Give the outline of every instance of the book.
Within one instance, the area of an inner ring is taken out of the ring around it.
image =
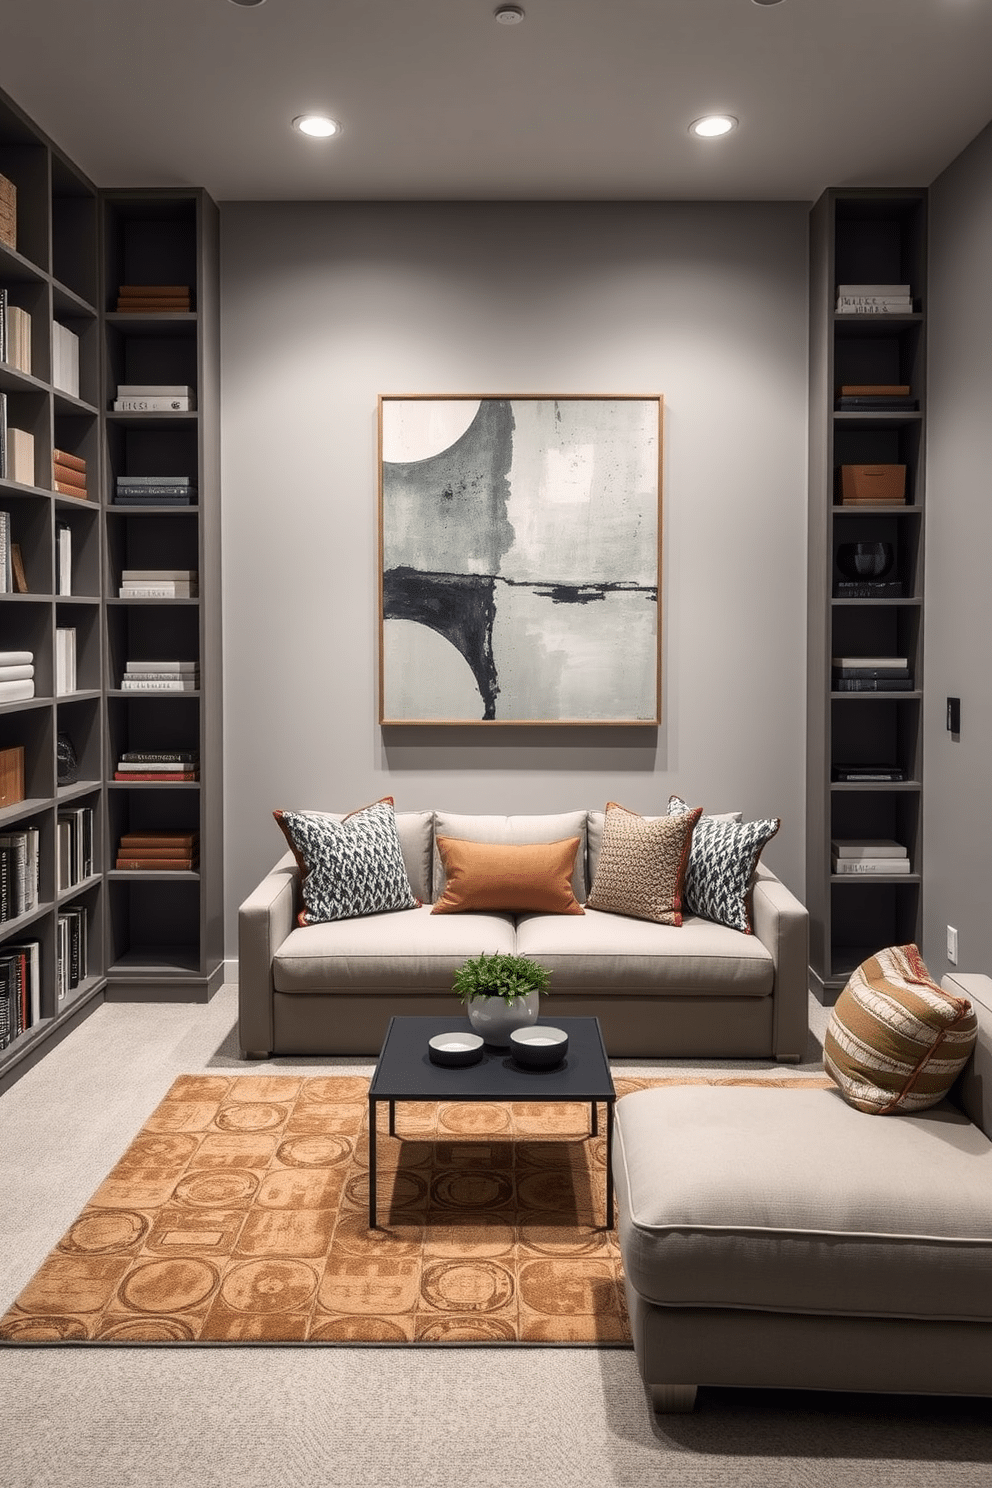
[[[133,396],[151,396],[190,397],[194,396],[194,388],[189,385],[165,384],[118,384],[116,394],[117,398]]]
[[[74,627],[57,627],[55,632],[56,646],[56,682],[55,691],[57,696],[70,694],[76,691],[77,678],[76,673],[76,632]]]
[[[10,542],[10,559],[13,584],[13,592],[25,594],[29,592],[21,547],[18,542]]]
[[[844,297],[837,300],[836,309],[838,314],[856,314],[860,315],[877,314],[911,314],[913,310],[913,302],[910,298],[866,297]]]
[[[832,690],[836,692],[855,693],[913,691],[913,681],[911,677],[897,677],[884,678],[867,678],[847,677],[834,679]]]
[[[196,762],[199,758],[199,750],[191,750],[157,751],[123,751],[119,757],[123,761],[140,763],[153,762]]]
[[[129,680],[190,681],[197,677],[198,673],[152,671],[145,672],[135,671],[129,671],[124,674]]]
[[[182,487],[189,487],[194,484],[188,475],[147,475],[143,476],[131,475],[121,475],[116,478],[116,484],[119,489],[123,485],[141,488],[146,486],[159,487],[164,485]]]
[[[4,176],[0,174],[0,242],[16,250],[17,228],[17,186]]]
[[[187,855],[198,846],[199,831],[185,831],[169,829],[128,832],[121,835],[118,852],[123,855],[138,855],[148,848],[173,848],[173,855]]]
[[[32,370],[31,343],[31,315],[21,307],[8,303],[4,312],[3,345],[2,360],[15,369],[30,375]]]
[[[837,411],[870,413],[871,412],[901,412],[918,410],[918,400],[864,396],[837,397],[835,405]]]
[[[909,283],[902,284],[876,283],[863,284],[842,283],[837,285],[836,290],[838,296],[909,296],[911,292],[911,287]]]
[[[22,958],[24,987],[23,986],[25,1011],[24,1028],[32,1027],[41,1022],[40,943],[36,940],[20,943],[5,943],[4,951]]]
[[[907,777],[904,768],[895,765],[849,764],[838,764],[833,767],[832,774],[834,780],[843,783],[896,783],[905,781]]]
[[[57,389],[78,398],[80,386],[79,379],[80,360],[79,355],[79,337],[67,327],[55,320],[52,324],[52,384]]]
[[[12,540],[11,535],[11,514],[5,510],[0,510],[0,594],[13,592]]]
[[[897,598],[903,596],[903,583],[899,580],[880,580],[863,579],[859,580],[838,580],[835,589],[835,597],[842,598]]]
[[[171,397],[167,395],[162,397],[152,396],[126,397],[114,399],[113,411],[136,412],[188,412],[193,410],[193,400],[187,397]]]
[[[75,489],[77,488],[84,493],[87,491],[87,480],[86,473],[79,471],[76,467],[65,465],[57,456],[53,458],[53,475],[56,480]]]
[[[908,858],[883,858],[873,859],[849,859],[835,858],[832,862],[833,873],[840,876],[868,876],[888,874],[907,874],[911,872],[911,865]]]
[[[53,452],[53,460],[55,464],[63,466],[69,470],[74,470],[85,476],[87,469],[87,462],[83,457],[55,448]]]
[[[137,670],[145,672],[159,672],[164,671],[171,672],[190,673],[198,671],[199,665],[198,661],[182,660],[143,660],[139,661],[127,661],[126,666],[127,671]]]
[[[908,668],[891,667],[848,667],[846,668],[834,668],[833,673],[835,678],[843,679],[858,678],[867,679],[871,678],[888,679],[907,677],[911,674]]]
[[[25,749],[23,745],[12,745],[0,749],[0,808],[16,804],[25,799]]]
[[[23,429],[10,426],[7,432],[7,440],[8,478],[20,484],[35,485],[35,439],[33,433]]]
[[[164,681],[160,679],[144,679],[123,677],[120,691],[147,692],[193,692],[197,690],[199,685],[196,679],[176,681]]]
[[[173,581],[168,581],[162,584],[134,583],[121,584],[117,597],[125,599],[189,599],[198,597],[198,585]]]
[[[68,523],[59,521],[56,525],[56,594],[61,595],[72,595],[72,532]]]
[[[86,489],[70,485],[58,479],[53,480],[53,488],[61,495],[84,500],[88,499],[88,493]]]
[[[184,782],[194,782],[199,780],[199,771],[167,771],[153,772],[129,771],[117,769],[113,778],[118,781],[165,783]]]
[[[163,569],[159,570],[137,569],[122,569],[122,582],[132,582],[197,581],[198,574],[196,570]]]
[[[832,656],[832,665],[836,668],[851,668],[880,667],[906,669],[909,665],[909,658],[888,656],[867,655],[863,656]]]
[[[196,871],[197,861],[191,858],[167,858],[153,859],[118,857],[115,863],[116,870],[135,871]]]
[[[902,858],[908,856],[908,848],[892,838],[873,838],[871,839],[831,839],[831,849],[836,857],[846,859],[883,858]]]

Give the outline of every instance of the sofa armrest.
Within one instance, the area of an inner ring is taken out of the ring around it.
[[[808,982],[808,910],[772,871],[759,863],[752,893],[752,918],[754,934],[772,955],[775,970],[774,995],[775,1003],[773,1044],[775,1057],[780,1060],[801,1060],[806,1052],[809,1022]]]
[[[272,961],[274,953],[293,929],[299,896],[300,872],[292,854],[287,853],[240,906],[238,924],[239,958],[239,998],[238,1039],[242,1058],[267,1058],[273,1051],[273,995]]]
[[[950,973],[942,978],[941,985],[944,990],[969,999],[978,1020],[978,1036],[974,1050],[952,1089],[951,1098],[987,1136],[992,1137],[992,978],[984,974]]]

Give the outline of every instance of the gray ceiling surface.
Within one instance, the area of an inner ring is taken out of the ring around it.
[[[255,6],[208,0],[0,0],[0,86],[99,186],[202,185],[218,199],[483,200],[813,199],[828,185],[926,185],[986,124],[992,114],[992,0],[615,0],[520,0],[526,19],[513,27],[495,23],[495,0],[267,0]],[[344,126],[334,141],[311,142],[290,128],[293,117],[310,109],[328,112]],[[737,116],[739,127],[721,141],[698,141],[687,132],[691,120],[716,110]]]

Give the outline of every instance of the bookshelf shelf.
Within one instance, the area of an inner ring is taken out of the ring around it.
[[[923,886],[921,873],[844,874],[833,871],[831,844],[834,839],[894,839],[904,847],[914,870],[922,860],[922,722],[925,692],[923,636],[926,386],[926,190],[842,188],[826,191],[811,213],[809,602],[808,641],[807,883],[812,984],[825,1004],[832,1001],[858,963],[884,946],[920,939]],[[900,504],[843,502],[839,466],[905,466],[905,501]],[[908,690],[848,691],[834,685],[837,657],[904,659],[912,685]],[[838,285],[907,284],[914,304],[913,313],[844,314],[835,310]],[[906,387],[912,407],[868,410],[835,406],[843,387],[849,393]],[[853,564],[871,549],[890,587],[872,593]],[[905,778],[892,780],[834,780],[843,766],[901,771]]]

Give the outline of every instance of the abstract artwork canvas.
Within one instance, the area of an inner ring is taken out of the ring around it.
[[[660,715],[661,396],[383,396],[379,400],[380,494],[380,721],[384,724],[657,724]]]

